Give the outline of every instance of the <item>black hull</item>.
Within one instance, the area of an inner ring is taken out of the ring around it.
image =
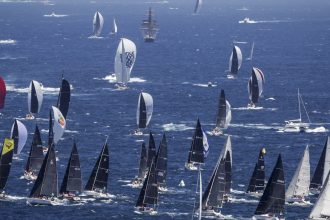
[[[153,38],[145,38],[144,41],[147,42],[154,42],[155,39]]]

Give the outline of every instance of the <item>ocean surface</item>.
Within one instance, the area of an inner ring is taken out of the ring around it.
[[[28,1],[14,2],[6,0],[0,2],[0,74],[6,82],[7,92],[5,108],[1,110],[0,123],[1,142],[10,135],[10,130],[15,117],[19,119],[28,127],[29,136],[23,152],[14,160],[5,192],[13,199],[6,202],[0,201],[0,219],[191,219],[194,206],[197,172],[184,170],[197,118],[200,118],[204,131],[211,131],[215,125],[215,117],[220,90],[224,89],[232,108],[232,123],[222,136],[208,136],[210,151],[202,172],[205,187],[227,137],[232,135],[233,159],[233,201],[224,205],[222,213],[237,219],[251,218],[259,201],[245,194],[246,189],[261,147],[265,147],[267,151],[265,158],[267,179],[275,164],[278,154],[282,153],[286,185],[288,186],[306,145],[310,145],[311,169],[313,173],[330,128],[330,2],[321,0],[313,1],[205,1],[198,15],[192,14],[196,2],[191,0],[147,1],[56,1],[50,2]],[[30,207],[25,204],[33,184],[22,178],[36,122],[42,132],[42,138],[45,143],[47,139],[49,107],[56,104],[62,72],[73,88],[69,112],[67,118],[67,129],[62,139],[56,146],[58,161],[59,185],[62,180],[74,139],[79,151],[84,185],[88,178],[107,136],[110,153],[110,170],[108,190],[111,195],[108,199],[87,200],[73,205],[49,207]],[[159,212],[157,216],[147,216],[134,213],[134,207],[140,189],[129,187],[130,183],[137,173],[141,142],[147,142],[149,129],[153,132],[158,146],[164,131],[168,141],[168,173],[167,180],[168,192],[159,194]],[[133,40],[137,47],[137,58],[127,90],[116,90],[111,75],[114,69],[114,55],[121,36]],[[131,135],[136,128],[136,108],[140,91],[150,92],[154,100],[154,111],[149,127],[142,136]],[[247,109],[248,99],[247,85],[252,66],[260,68],[265,74],[266,82],[263,96],[258,104],[263,108],[253,110]],[[44,103],[36,120],[24,120],[27,110],[27,90],[31,80],[37,80],[44,85]],[[312,122],[312,128],[305,133],[281,132],[285,120],[299,118],[297,92],[299,88]],[[155,43],[144,43],[139,28],[150,5],[154,10],[161,29]],[[227,79],[226,73],[233,42],[242,49],[243,63],[236,80]],[[102,38],[90,39],[93,15],[98,9],[103,15],[105,20]],[[306,219],[313,205],[302,206],[286,206],[286,219]],[[119,32],[115,35],[109,35],[113,17],[117,22]],[[253,61],[246,61],[253,41],[255,42]],[[255,20],[255,24],[238,24],[246,17]],[[187,184],[184,188],[177,186],[182,179]],[[216,86],[206,87],[209,80]],[[48,16],[53,12],[61,16]],[[311,197],[311,203],[315,202],[316,197]]]

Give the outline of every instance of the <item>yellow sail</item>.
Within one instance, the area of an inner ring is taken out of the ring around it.
[[[13,139],[5,138],[4,144],[3,146],[2,155],[4,155],[8,153],[9,153],[9,152],[14,150],[14,141]]]

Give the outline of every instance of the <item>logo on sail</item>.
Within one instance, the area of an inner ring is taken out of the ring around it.
[[[63,128],[65,125],[65,121],[64,117],[60,114],[58,116],[58,122]]]
[[[3,155],[13,150],[14,150],[14,141],[15,140],[11,139],[6,138],[4,142],[4,146],[2,151],[2,155]]]
[[[134,52],[126,52],[126,66],[127,68],[131,68],[134,62],[135,56],[134,57]]]

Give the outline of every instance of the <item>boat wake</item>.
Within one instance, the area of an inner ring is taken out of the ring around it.
[[[329,131],[329,130],[322,126],[314,128],[309,128],[304,131],[307,133],[324,133]],[[293,128],[291,129],[285,129],[282,127],[280,128],[279,128],[277,132],[280,133],[299,133],[302,132],[298,129]]]
[[[93,36],[89,36],[88,39],[104,39],[104,37]]]
[[[322,133],[330,131],[329,130],[322,126],[318,127],[317,127],[313,129],[307,129],[306,132],[309,133]]]
[[[54,12],[50,14],[46,14],[42,16],[47,17],[54,17],[57,18],[66,17],[69,15],[61,14],[55,14]]]
[[[16,40],[8,39],[6,40],[0,40],[0,45],[14,45],[18,42]]]
[[[116,75],[114,74],[110,74],[112,75],[108,75],[103,78],[94,78],[92,79],[99,80],[105,80],[109,82],[110,83],[116,83]],[[135,77],[131,77],[128,83],[141,83],[146,82],[146,80],[142,78]]]
[[[262,110],[271,111],[275,111],[279,108],[265,108],[261,106],[257,106],[259,107],[244,107],[230,108],[233,110]]]
[[[180,124],[168,123],[170,124],[166,124],[162,125],[162,128],[166,131],[181,131],[190,130],[194,129],[194,127],[190,127],[184,124]]]
[[[280,129],[283,127],[279,126],[271,126],[263,124],[230,124],[230,127],[237,127],[250,128],[264,130],[276,129]]]
[[[290,203],[286,202],[285,204],[290,206],[294,206],[305,207],[311,206],[314,204],[309,201],[305,201],[303,202],[298,202]]]
[[[58,87],[47,87],[41,86],[41,88],[43,92],[44,95],[58,95],[60,88]],[[8,84],[7,87],[7,91],[10,91],[20,93],[28,93],[30,89],[28,88],[30,87],[22,88],[16,88],[14,84]],[[70,83],[70,87],[72,91],[74,89],[72,85]]]
[[[13,60],[24,59],[28,59],[25,57],[12,57],[9,55],[4,55],[0,57],[0,60]]]
[[[207,88],[211,87],[215,87],[218,86],[214,84],[210,84],[206,83],[208,84],[191,84],[194,86],[202,87]]]
[[[237,198],[230,198],[230,202],[233,203],[247,203],[254,204],[259,203],[259,200],[253,199]]]

